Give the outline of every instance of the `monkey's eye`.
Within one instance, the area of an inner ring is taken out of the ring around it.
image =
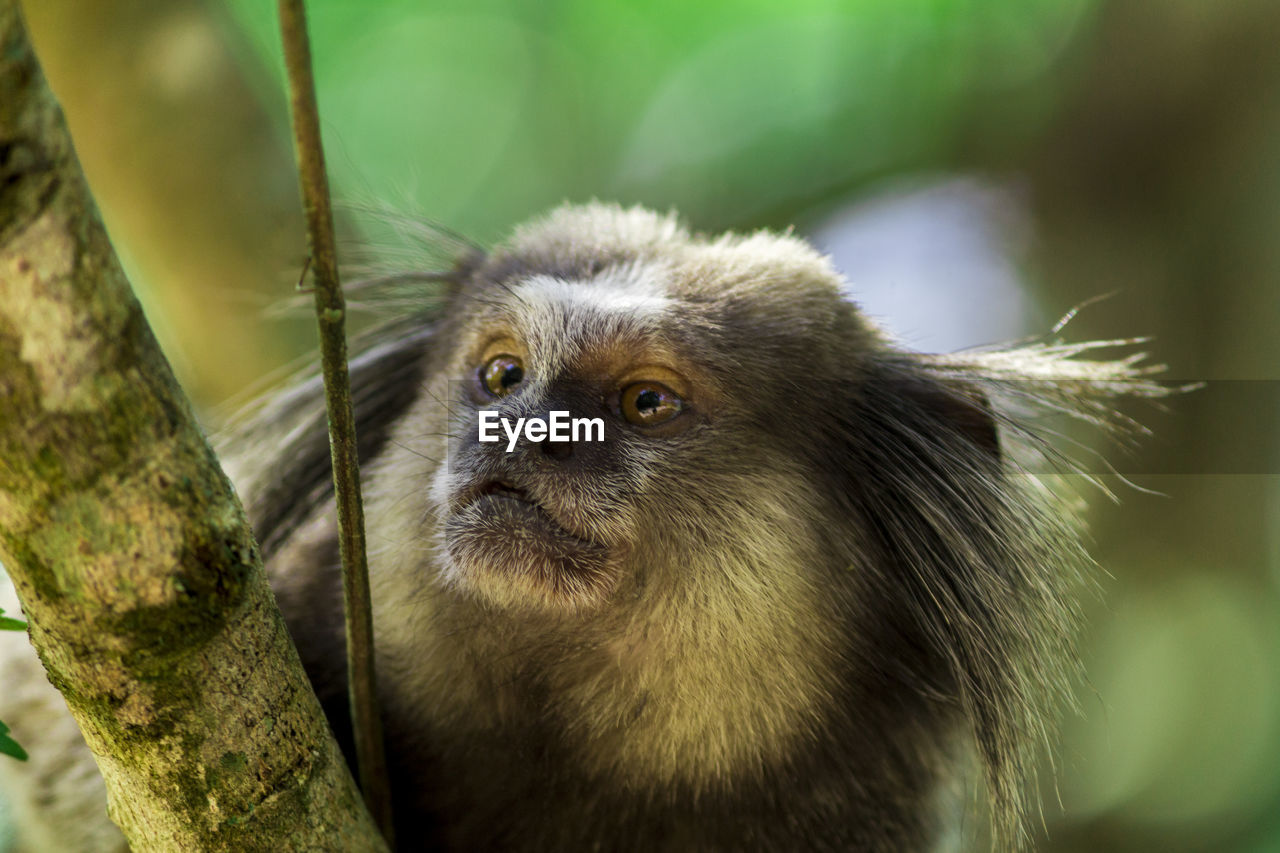
[[[502,397],[512,392],[522,381],[524,377],[524,370],[521,360],[516,356],[505,354],[500,354],[488,360],[481,368],[479,374],[480,381],[485,390],[494,397]]]
[[[624,388],[621,393],[619,404],[622,416],[630,423],[643,426],[657,425],[671,420],[684,409],[685,403],[679,396],[664,385],[654,382],[636,382]]]

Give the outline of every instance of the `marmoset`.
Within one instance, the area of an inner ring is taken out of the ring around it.
[[[351,364],[361,451],[377,654],[399,850],[738,850],[925,851],[956,843],[976,786],[988,791],[991,830],[982,845],[1021,848],[1036,754],[1075,681],[1076,584],[1088,563],[1073,514],[1026,460],[1051,451],[1028,423],[1036,405],[1108,425],[1114,396],[1159,394],[1134,357],[1109,362],[1084,359],[1097,344],[1028,343],[941,356],[903,350],[861,313],[830,262],[800,239],[765,232],[711,238],[690,234],[672,216],[595,204],[563,207],[434,276],[444,296],[386,322]],[[248,510],[285,617],[334,729],[349,746],[339,564],[322,386],[311,377],[272,398],[231,434],[222,456]],[[546,422],[555,412],[604,424],[573,437],[481,441],[481,418]],[[0,716],[19,731],[21,712],[0,701]]]

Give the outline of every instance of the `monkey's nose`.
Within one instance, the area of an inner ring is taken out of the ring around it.
[[[573,453],[573,443],[570,441],[552,441],[548,439],[542,443],[541,447],[543,454],[557,461],[562,461],[571,457]]]

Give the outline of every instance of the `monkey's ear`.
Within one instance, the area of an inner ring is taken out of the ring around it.
[[[971,384],[954,380],[932,382],[912,383],[907,392],[915,401],[933,415],[971,441],[978,448],[987,452],[997,461],[1002,457],[998,428],[989,399],[982,390]]]

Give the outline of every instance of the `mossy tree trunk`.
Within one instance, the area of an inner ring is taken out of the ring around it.
[[[49,678],[63,694],[106,778],[111,814],[135,850],[385,850],[316,702],[270,592],[246,518],[149,330],[107,239],[75,157],[65,126],[29,47],[15,0],[0,0],[0,434],[0,558],[15,583]]]

